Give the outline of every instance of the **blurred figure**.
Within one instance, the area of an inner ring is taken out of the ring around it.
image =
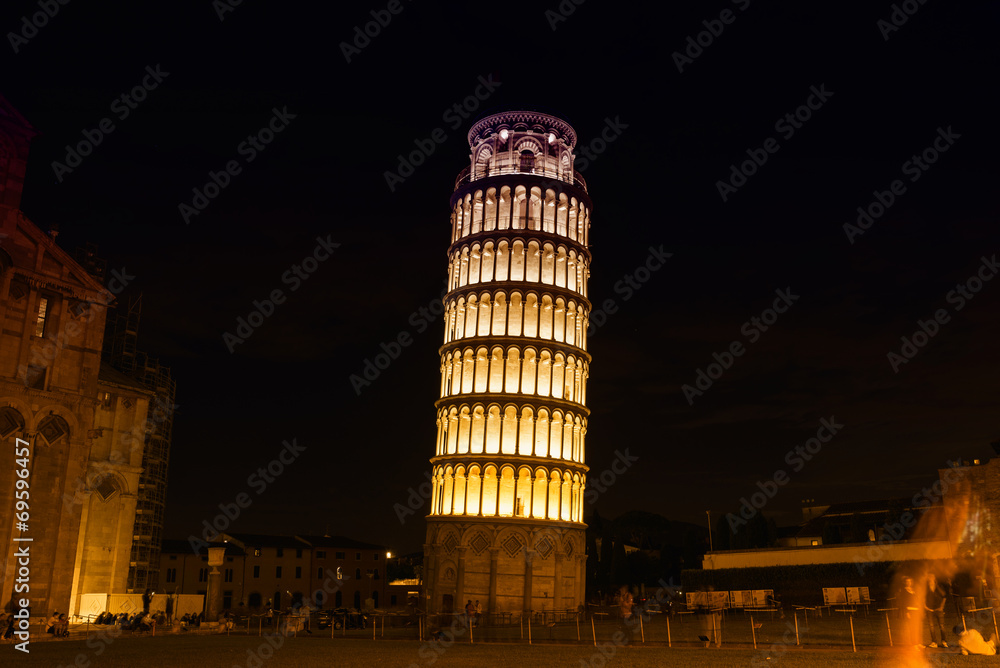
[[[927,577],[927,591],[925,595],[924,609],[930,626],[931,643],[929,647],[933,648],[940,647],[947,648],[948,644],[945,640],[944,613],[945,604],[947,599],[947,591],[938,581],[935,573],[929,573]]]
[[[902,581],[902,588],[898,595],[900,613],[904,621],[904,634],[903,644],[923,648],[921,641],[922,629],[922,622],[920,615],[922,608],[918,599],[918,595],[913,586],[913,579],[906,575]]]
[[[952,630],[959,636],[958,643],[963,655],[975,654],[976,655],[996,655],[996,639],[995,635],[991,637],[989,641],[985,641],[978,630],[972,629],[963,632],[961,626],[957,626]]]
[[[54,636],[57,637],[68,637],[68,633],[69,623],[67,618],[65,614],[60,614],[56,624]]]

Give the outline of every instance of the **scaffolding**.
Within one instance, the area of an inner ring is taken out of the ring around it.
[[[141,296],[130,300],[126,310],[109,319],[105,341],[105,357],[115,369],[131,377],[156,394],[151,403],[145,426],[143,452],[127,586],[129,593],[159,588],[159,567],[173,418],[175,393],[175,384],[169,369],[137,348],[138,329],[141,316]]]

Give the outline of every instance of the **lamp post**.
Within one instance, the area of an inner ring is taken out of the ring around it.
[[[708,528],[710,543],[710,551],[714,551],[713,539],[712,534],[712,528],[711,523],[710,510],[706,510],[706,514],[708,518]]]

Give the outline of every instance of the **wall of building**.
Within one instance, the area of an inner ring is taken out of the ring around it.
[[[69,614],[77,614],[81,594],[102,592],[117,593],[126,591],[138,489],[142,464],[142,438],[152,393],[107,382],[99,382],[92,445],[85,478],[78,481],[72,503],[82,505],[80,532],[75,568],[77,574]]]
[[[247,609],[266,608],[269,599],[275,608],[288,609],[296,598],[311,601],[312,606],[322,608],[347,607],[363,607],[364,601],[374,594],[379,608],[387,605],[385,570],[385,553],[382,549],[313,547],[301,542],[286,547],[255,547],[249,543],[242,547],[244,555],[228,555],[221,570],[223,574],[222,589],[225,597],[231,591],[232,608],[238,608],[241,602]],[[185,594],[207,593],[209,568],[206,557],[193,554],[189,549],[180,551],[165,548],[159,559],[164,591]],[[227,582],[227,570],[232,570],[232,580]]]
[[[950,543],[946,540],[886,542],[880,543],[862,543],[841,545],[714,552],[707,553],[703,559],[703,568],[707,570],[717,569],[840,563],[854,563],[876,561],[895,561],[937,559],[949,559],[954,556]]]
[[[30,455],[30,522],[24,535],[31,537],[30,598],[33,617],[70,609],[84,504],[75,503],[79,481],[87,479],[92,444],[105,310],[112,297],[102,286],[19,211],[0,207],[0,324],[0,422],[4,447],[12,451],[17,437],[28,440]],[[7,606],[13,593],[16,563],[13,557],[15,473],[11,465],[0,467],[0,542],[5,560],[0,579],[0,599]]]

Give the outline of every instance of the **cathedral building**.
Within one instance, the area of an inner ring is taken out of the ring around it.
[[[519,111],[490,115],[469,130],[470,164],[459,176],[450,202],[451,220],[444,343],[440,350],[440,398],[437,402],[437,442],[432,463],[433,495],[425,546],[425,593],[428,612],[461,611],[468,600],[481,602],[484,612],[521,615],[536,611],[575,611],[585,596],[585,528],[583,510],[586,471],[584,442],[587,430],[586,386],[590,361],[586,341],[590,303],[586,292],[590,266],[589,233],[592,206],[584,180],[573,168],[576,132],[560,118],[533,112]]]
[[[76,614],[82,594],[94,592],[125,593],[133,554],[133,535],[147,446],[147,424],[155,407],[164,405],[157,392],[102,360],[106,317],[116,295],[103,284],[103,266],[95,256],[84,253],[79,261],[57,245],[55,232],[45,233],[19,210],[30,142],[36,131],[13,107],[0,97],[0,373],[0,438],[4,460],[0,465],[0,603],[7,610],[27,599],[33,619],[56,612]],[[15,449],[24,454],[15,464]]]

